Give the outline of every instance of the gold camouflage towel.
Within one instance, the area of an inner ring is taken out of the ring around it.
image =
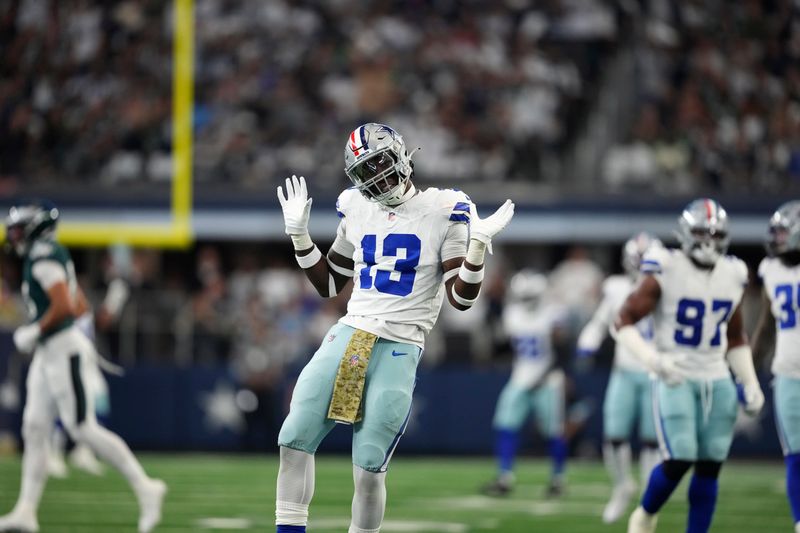
[[[356,329],[346,347],[337,372],[327,418],[342,423],[352,424],[361,420],[362,416],[361,403],[368,365],[371,353],[377,338],[375,334]]]

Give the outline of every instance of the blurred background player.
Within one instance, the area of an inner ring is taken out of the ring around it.
[[[636,484],[631,474],[631,455],[630,438],[634,423],[638,420],[640,447],[640,475],[643,485],[647,482],[651,470],[661,460],[653,420],[649,371],[636,357],[618,343],[615,348],[614,361],[603,404],[603,458],[614,487],[611,498],[603,510],[603,522],[610,523],[619,519],[625,511],[630,500],[636,494]],[[641,262],[645,251],[652,246],[662,246],[660,241],[646,232],[641,232],[626,241],[623,248],[621,261],[625,274],[608,276],[603,285],[603,299],[593,316],[581,332],[577,346],[579,358],[591,356],[598,350],[620,308],[638,280]],[[653,334],[652,316],[646,316],[635,325],[646,342],[652,342]]]
[[[96,330],[107,330],[118,318],[129,296],[130,292],[127,282],[121,278],[115,278],[109,283],[106,295],[97,313],[94,313],[88,301],[80,289],[76,309],[77,318],[75,322],[77,328],[94,344],[96,340]],[[96,352],[86,358],[86,392],[94,397],[95,413],[97,421],[103,425],[107,425],[111,408],[108,385],[101,368],[101,356]],[[68,446],[68,438],[61,424],[56,424],[53,432],[48,460],[48,473],[54,477],[63,478],[69,475],[64,457],[65,451]],[[74,466],[94,475],[103,475],[104,467],[86,443],[75,443],[69,454],[69,460]],[[103,359],[103,367],[118,375],[121,369]]]
[[[529,270],[522,270],[512,277],[507,295],[508,304],[504,311],[503,324],[511,343],[514,355],[512,375],[499,396],[493,421],[495,436],[495,455],[499,466],[496,479],[483,487],[483,492],[497,496],[505,495],[512,490],[515,480],[513,469],[521,432],[530,413],[535,418],[540,434],[547,439],[552,466],[551,476],[547,490],[547,496],[561,496],[564,486],[564,472],[568,449],[564,436],[565,372],[556,366],[556,358],[553,348],[553,340],[563,333],[562,329],[567,316],[566,309],[548,297],[548,281],[545,275]]]
[[[93,395],[87,393],[87,358],[94,357],[94,347],[75,325],[78,288],[74,267],[68,251],[55,240],[55,229],[60,213],[50,203],[41,203],[12,207],[6,220],[7,238],[14,251],[24,261],[22,292],[28,308],[31,322],[16,329],[13,338],[16,348],[23,353],[34,353],[26,384],[27,396],[23,414],[23,438],[25,446],[22,463],[22,480],[17,503],[8,515],[0,517],[0,531],[38,531],[37,511],[47,479],[47,464],[50,435],[57,416],[75,442],[87,444],[126,478],[137,497],[140,509],[138,528],[140,532],[149,532],[159,523],[166,486],[163,481],[149,478],[123,440],[95,422]]]
[[[370,123],[355,128],[345,145],[345,173],[355,185],[340,194],[335,207],[340,218],[336,239],[324,257],[307,233],[311,204],[303,177],[287,179],[285,195],[282,186],[277,190],[285,221],[285,231],[292,239],[298,264],[322,297],[334,297],[355,279],[346,315],[333,326],[312,359],[303,369],[294,388],[290,409],[279,434],[280,458],[276,502],[277,533],[304,533],[315,483],[314,464],[316,449],[337,422],[353,426],[352,452],[354,492],[349,533],[377,533],[381,528],[386,502],[385,478],[389,462],[408,422],[417,369],[426,337],[435,323],[446,292],[449,303],[459,310],[469,309],[478,298],[484,274],[485,250],[491,251],[491,238],[505,227],[513,216],[514,204],[508,199],[495,214],[481,220],[467,195],[457,190],[430,188],[418,192],[413,183],[413,165],[402,136],[387,125]]]
[[[774,375],[774,397],[776,425],[785,460],[786,472],[786,491],[795,525],[795,531],[800,533],[800,327],[797,322],[800,311],[800,200],[783,203],[770,219],[767,245],[768,257],[763,259],[759,266],[758,274],[764,284],[761,312],[752,343],[756,359],[760,360],[774,343],[775,353],[771,368]]]
[[[725,210],[715,200],[703,198],[691,201],[679,219],[680,250],[652,247],[642,259],[644,277],[623,304],[615,323],[617,342],[639,359],[660,378],[655,385],[654,413],[660,418],[655,424],[664,461],[653,469],[640,504],[632,514],[628,524],[628,533],[649,533],[655,531],[657,514],[688,470],[694,467],[688,495],[689,505],[687,533],[706,532],[710,527],[716,503],[719,471],[729,452],[737,410],[737,394],[730,370],[743,386],[744,409],[750,414],[757,414],[763,406],[764,398],[754,371],[751,352],[743,326],[741,299],[748,280],[748,269],[742,260],[726,254],[729,242],[729,222]],[[652,312],[655,324],[655,347],[644,339],[636,324]]]

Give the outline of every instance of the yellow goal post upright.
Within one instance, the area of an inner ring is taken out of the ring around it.
[[[170,208],[171,220],[166,223],[99,221],[87,222],[63,220],[59,225],[58,235],[60,242],[70,246],[100,247],[115,244],[160,248],[186,248],[192,243],[193,237],[191,218],[192,212],[192,169],[193,139],[192,134],[194,93],[194,0],[173,0],[174,11],[172,99],[172,148],[173,170]]]

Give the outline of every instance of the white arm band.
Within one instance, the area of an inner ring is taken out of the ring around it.
[[[655,349],[645,341],[638,329],[633,325],[627,325],[616,331],[612,324],[611,331],[617,342],[624,347],[637,358],[647,367],[652,370],[658,369],[659,365],[658,360],[659,356]]]
[[[459,274],[459,269],[455,268],[452,269],[444,273],[443,278],[443,282],[445,283]]]
[[[326,257],[329,268],[333,271],[337,273],[346,277],[351,278],[354,276],[354,270],[343,267],[336,264],[330,260],[331,259]]]
[[[306,269],[310,268],[317,264],[322,258],[322,255],[319,249],[313,244],[313,250],[309,254],[302,256],[295,255],[298,264],[301,268]]]
[[[458,272],[458,276],[466,283],[471,284],[477,284],[482,282],[484,278],[484,274],[485,270],[482,266],[480,270],[475,271],[468,269],[463,262]]]
[[[455,301],[459,304],[466,307],[471,307],[478,299],[479,295],[472,299],[467,299],[462,297],[456,292],[455,288],[455,284],[452,285],[451,293]]]
[[[744,385],[759,384],[753,363],[751,347],[745,344],[730,349],[726,355],[730,367],[737,379]]]

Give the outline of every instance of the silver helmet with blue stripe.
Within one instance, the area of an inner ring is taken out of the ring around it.
[[[689,203],[682,213],[679,219],[679,228],[677,235],[683,251],[691,258],[699,264],[710,267],[714,265],[719,258],[726,253],[730,242],[728,217],[726,211],[717,201],[707,198],[700,198]]]
[[[769,224],[769,233],[766,244],[767,251],[772,256],[778,256],[792,252],[800,252],[800,200],[794,200],[782,204],[774,213],[770,219]]]
[[[396,205],[401,202],[413,172],[411,158],[401,135],[389,126],[377,123],[368,123],[358,127],[350,134],[344,150],[345,164],[345,172],[358,190],[368,199],[386,205]]]

